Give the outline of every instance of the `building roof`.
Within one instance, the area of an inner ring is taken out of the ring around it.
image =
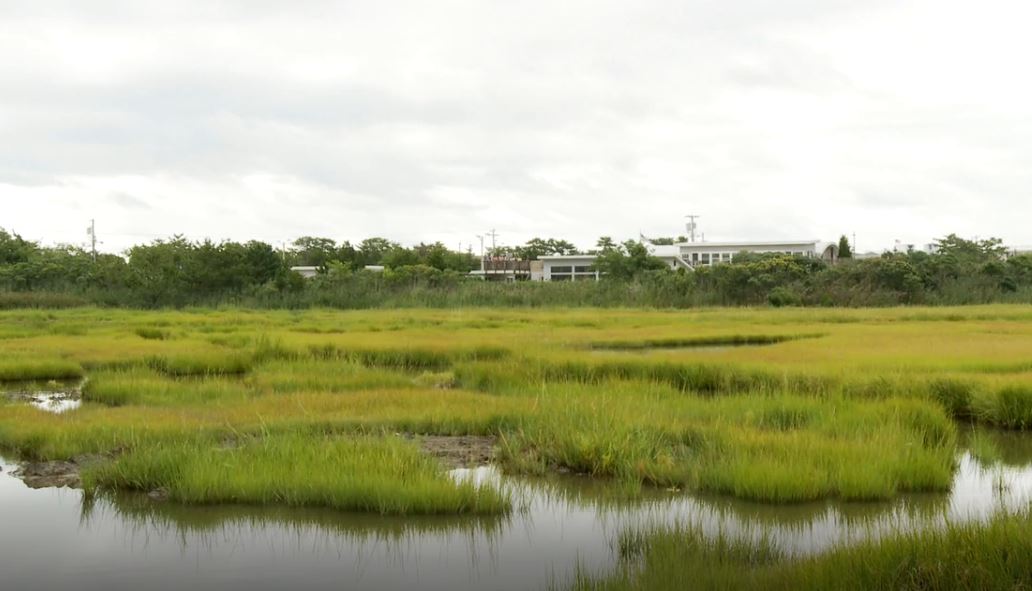
[[[676,257],[680,255],[680,247],[677,245],[662,245],[648,244],[647,246],[651,255],[658,257]]]
[[[541,256],[537,258],[540,260],[556,260],[560,261],[565,260],[590,259],[594,259],[598,256],[594,254],[577,254],[575,255],[551,255]]]
[[[812,239],[810,240],[778,240],[756,241],[748,241],[694,242],[683,242],[673,245],[676,247],[700,247],[705,246],[725,248],[730,247],[748,247],[778,245],[819,245],[825,242],[820,240]]]

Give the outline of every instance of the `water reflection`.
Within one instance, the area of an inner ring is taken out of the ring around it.
[[[46,382],[20,382],[4,384],[0,384],[0,398],[5,398],[13,401],[27,403],[41,410],[58,414],[64,413],[78,408],[82,405],[81,394],[81,388],[84,382],[60,381],[51,380]]]
[[[730,535],[751,539],[767,538],[789,555],[813,554],[836,544],[987,517],[999,511],[1027,508],[1032,492],[1032,455],[1022,455],[1026,439],[1010,443],[1003,434],[1000,448],[1013,444],[1003,461],[983,465],[966,452],[960,454],[953,489],[949,494],[908,495],[889,503],[821,503],[775,506],[650,489],[636,491],[584,478],[558,477],[543,479],[506,478],[489,468],[454,472],[455,477],[497,483],[513,492],[520,505],[510,516],[492,518],[386,517],[315,510],[223,506],[193,507],[151,501],[142,495],[115,495],[84,503],[79,492],[65,489],[30,490],[8,474],[13,467],[5,461],[0,479],[0,577],[5,587],[105,589],[136,587],[218,589],[344,588],[355,589],[522,589],[547,587],[550,582],[570,578],[578,567],[597,575],[615,568],[618,536],[631,529],[654,530],[687,523],[708,536]]]

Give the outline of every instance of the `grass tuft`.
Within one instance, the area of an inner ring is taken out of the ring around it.
[[[197,504],[272,504],[296,507],[318,507],[385,514],[492,514],[508,512],[511,503],[508,497],[491,487],[457,482],[447,476],[436,462],[420,453],[414,444],[394,438],[364,437],[351,439],[325,438],[294,434],[243,441],[232,447],[214,447],[207,443],[188,442],[133,450],[111,463],[88,469],[82,477],[89,493],[105,488],[142,490],[165,489],[173,501]]]

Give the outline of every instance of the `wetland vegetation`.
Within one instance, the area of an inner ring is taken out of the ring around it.
[[[257,510],[326,510],[419,519],[428,515],[507,519],[527,510],[525,498],[497,479],[456,479],[421,438],[482,438],[498,443],[493,462],[507,477],[552,478],[563,472],[615,488],[622,497],[646,498],[658,491],[674,497],[727,499],[787,513],[817,502],[862,507],[953,495],[963,462],[1004,466],[1008,453],[997,432],[1007,430],[1020,439],[1032,424],[1032,310],[1023,306],[994,305],[964,308],[627,310],[571,309],[382,310],[372,311],[210,309],[145,311],[88,308],[0,311],[0,433],[0,453],[23,462],[66,462],[78,466],[87,500],[102,502],[136,491],[167,502],[162,507],[253,507]],[[772,539],[700,535],[697,524],[676,522],[653,528],[631,523],[613,539],[620,566],[608,572],[587,571],[557,585],[584,588],[673,588],[689,568],[702,586],[822,587],[836,574],[856,572],[839,585],[942,589],[949,580],[973,588],[1028,586],[1030,545],[1027,498],[1018,498],[980,520],[932,519],[937,527],[901,528],[797,556]],[[16,392],[62,389],[66,383],[83,404],[59,415],[26,403]],[[1019,487],[1012,477],[999,485]]]

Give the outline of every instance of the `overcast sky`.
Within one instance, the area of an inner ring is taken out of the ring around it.
[[[896,239],[921,244],[950,232],[1032,245],[1032,78],[1030,74],[1032,3],[1015,0],[663,0],[414,0],[410,1],[236,0],[0,0],[0,225],[42,242],[84,242],[91,217],[106,251],[180,232],[192,238],[285,241],[307,234],[355,241],[378,234],[407,243],[439,240],[465,248],[494,227],[504,245],[538,236],[566,238],[586,248],[601,234],[622,238],[683,233],[684,214],[697,213],[707,239],[832,238],[855,232],[860,250],[890,248]]]

